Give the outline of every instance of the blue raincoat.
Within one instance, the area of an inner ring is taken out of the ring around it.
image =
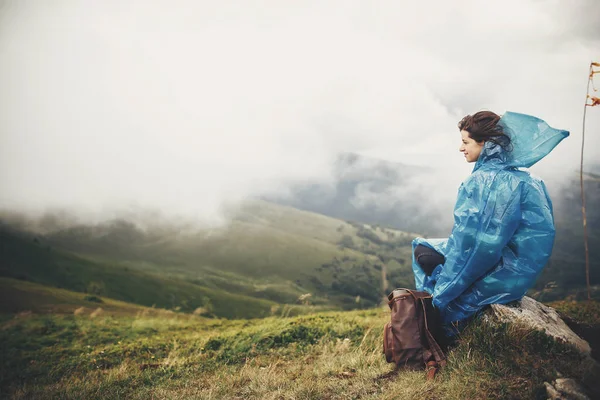
[[[540,119],[526,115],[506,112],[500,120],[506,134],[511,138],[512,147],[509,151],[487,140],[471,174],[460,186],[454,212],[454,226],[448,239],[430,239],[416,238],[413,242],[413,268],[417,290],[425,290],[433,295],[433,305],[438,308],[447,329],[453,322],[467,319],[488,304],[505,303],[522,298],[527,290],[532,286],[551,255],[555,233],[551,201],[543,182],[518,168],[528,168],[544,157],[562,140],[568,136],[569,132],[552,128]],[[445,264],[436,266],[431,276],[426,276],[414,258],[414,249],[419,244],[433,248],[446,258]]]

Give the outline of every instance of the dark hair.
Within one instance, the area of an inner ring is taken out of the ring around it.
[[[502,125],[498,123],[501,117],[498,115],[490,111],[481,111],[472,115],[468,115],[461,119],[458,125],[459,130],[464,130],[469,133],[469,137],[478,142],[486,141],[490,141],[499,145],[506,149],[509,149],[511,141],[510,137],[504,132]]]

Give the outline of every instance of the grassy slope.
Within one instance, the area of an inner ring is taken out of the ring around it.
[[[258,311],[237,310],[232,315],[239,317],[248,311],[250,316],[264,315],[275,304],[295,304],[300,295],[312,293],[311,303],[323,306],[348,308],[374,306],[391,286],[412,286],[412,274],[410,270],[410,236],[400,232],[353,225],[339,220],[295,209],[258,201],[247,203],[239,209],[232,211],[232,224],[216,229],[180,233],[174,228],[144,232],[127,223],[119,222],[102,226],[79,226],[39,238],[35,244],[32,236],[16,244],[14,238],[4,237],[2,250],[12,252],[12,259],[1,266],[0,275],[21,278],[78,291],[86,291],[92,282],[99,284],[103,295],[141,304],[172,308],[177,307],[190,311],[209,298],[216,315],[231,316],[230,303],[222,299],[254,299],[247,304]],[[390,281],[388,287],[382,288],[381,258],[386,262]],[[351,246],[338,246],[343,237],[351,237]],[[371,232],[370,239],[364,237],[363,232]]]
[[[126,302],[107,297],[86,294],[21,280],[0,277],[0,314],[10,315],[15,313],[56,314],[89,314],[101,307],[101,315],[118,316],[126,315],[131,316],[140,314],[149,315],[172,316],[175,312],[169,309],[142,306],[138,304]],[[328,310],[322,307],[298,304],[281,306],[271,303],[268,310],[259,309],[262,314],[258,314],[255,309],[250,315],[242,313],[238,318],[252,318],[275,315],[284,316],[291,316]],[[195,314],[206,317],[206,313],[203,308],[198,310]],[[228,299],[223,302],[234,303],[238,299]],[[236,313],[230,313],[229,318],[236,317]],[[255,306],[250,298],[250,304],[246,307]],[[247,297],[243,298],[239,302],[248,301]]]
[[[102,295],[116,299],[142,305],[169,308],[181,307],[185,311],[193,311],[199,307],[204,307],[208,304],[205,298],[209,299],[215,315],[232,318],[257,317],[269,315],[274,302],[203,287],[183,281],[171,279],[139,271],[122,268],[106,263],[98,263],[72,254],[42,246],[24,238],[0,230],[1,255],[0,260],[0,275],[34,282],[60,288],[66,288],[84,293],[92,282],[102,282]]]
[[[101,308],[101,315],[118,316],[133,316],[141,313],[145,315],[172,315],[173,311],[146,307],[109,298],[96,296],[90,296],[80,293],[25,281],[4,278],[0,278],[0,314],[34,313],[39,314],[89,314]]]
[[[427,382],[423,371],[390,374],[393,366],[385,363],[381,350],[382,325],[389,319],[388,311],[381,309],[345,312],[331,312],[299,317],[241,321],[204,319],[187,315],[122,317],[52,316],[19,315],[3,321],[0,330],[0,397],[25,398],[166,398],[170,399],[207,398],[277,399],[282,398],[321,399],[437,398],[452,399],[525,399],[544,398],[543,382],[555,379],[559,374],[592,383],[599,381],[597,371],[570,348],[550,340],[541,333],[531,332],[517,326],[490,324],[478,321],[466,329],[448,356],[448,364],[434,382]]]

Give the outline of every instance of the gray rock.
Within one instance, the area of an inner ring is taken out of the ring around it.
[[[585,391],[575,380],[567,378],[558,378],[552,384],[544,382],[549,400],[591,400],[585,393]]]
[[[557,391],[553,385],[547,382],[544,382],[545,388],[546,388],[546,392],[548,396],[547,400],[559,400],[562,398],[560,392]]]
[[[529,297],[525,296],[522,300],[508,305],[494,304],[491,307],[493,315],[503,322],[518,322],[537,330],[541,330],[558,341],[569,343],[576,347],[580,352],[586,356],[591,356],[591,349],[589,343],[573,332],[560,317],[556,311],[552,308],[544,305]]]

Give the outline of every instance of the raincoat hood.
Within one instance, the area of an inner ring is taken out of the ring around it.
[[[505,134],[510,137],[511,143],[508,150],[497,144],[490,141],[486,142],[480,156],[475,164],[474,171],[478,170],[483,164],[500,164],[517,168],[522,167],[529,168],[551,152],[557,144],[569,135],[569,131],[552,128],[547,123],[540,119],[529,115],[511,112],[506,112],[501,118],[499,123],[503,128]]]
[[[446,262],[437,266],[431,275],[426,275],[413,256],[412,266],[417,290],[425,290],[433,295],[433,304],[439,310],[446,327],[456,326],[455,322],[467,320],[488,304],[499,303],[504,304],[521,298],[533,284],[551,255],[555,234],[552,204],[544,183],[520,168],[528,168],[547,155],[558,143],[569,135],[568,131],[551,128],[544,121],[529,115],[507,112],[500,119],[504,132],[511,137],[511,144],[507,150],[487,140],[472,173],[460,186],[454,210],[454,225],[448,239],[432,239],[416,238],[413,242],[413,249],[420,244],[430,247],[444,256]]]

